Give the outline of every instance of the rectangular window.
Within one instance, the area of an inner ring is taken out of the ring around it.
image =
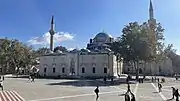
[[[107,73],[107,68],[104,68],[104,73]]]
[[[44,72],[46,72],[46,68],[44,68]]]
[[[95,67],[93,67],[93,73],[95,73]]]
[[[55,73],[55,68],[53,68],[53,73]]]
[[[62,68],[62,73],[65,73],[65,68]]]
[[[85,68],[83,67],[82,69],[82,73],[85,73]]]
[[[2,72],[2,68],[0,68],[0,72]]]
[[[72,73],[76,72],[75,71],[73,67],[72,69]]]

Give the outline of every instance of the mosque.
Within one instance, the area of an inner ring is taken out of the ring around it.
[[[55,32],[54,29],[54,17],[52,17],[51,24],[51,28],[49,32],[51,36],[50,39],[50,51],[46,54],[40,57],[40,65],[39,72],[40,76],[44,76],[63,77],[91,77],[89,78],[95,77],[93,78],[102,77],[112,77],[120,75],[122,71],[123,62],[117,61],[116,56],[115,56],[113,51],[111,51],[110,46],[113,42],[113,38],[104,32],[101,32],[96,35],[95,38],[91,39],[89,44],[87,44],[87,48],[85,49],[80,49],[82,50],[75,49],[71,51],[64,53],[62,51],[58,50],[55,52],[53,52],[53,36]]]
[[[135,73],[135,69],[131,64],[127,63],[123,63],[123,61],[117,61],[117,59],[113,51],[110,50],[111,45],[115,40],[111,36],[104,32],[101,32],[96,35],[93,39],[90,39],[88,44],[87,45],[86,49],[80,49],[82,50],[75,49],[71,51],[64,53],[62,51],[58,50],[55,52],[53,52],[53,35],[55,34],[54,25],[54,18],[52,15],[51,26],[50,30],[49,32],[51,36],[50,39],[50,51],[46,54],[40,57],[40,65],[39,72],[40,76],[45,76],[66,77],[71,76],[76,77],[112,77],[120,75],[123,73]],[[165,74],[171,74],[173,73],[172,60],[168,58],[160,63],[140,63],[139,69],[139,73],[142,74],[156,75]],[[150,27],[154,30],[156,22],[156,20],[154,17],[153,6],[151,0],[150,0],[149,17],[148,24],[149,22]],[[149,33],[152,34],[154,33]]]

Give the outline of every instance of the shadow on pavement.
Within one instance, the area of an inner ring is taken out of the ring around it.
[[[114,86],[122,84],[127,84],[124,82],[115,81],[112,83],[111,81],[107,81],[106,84],[104,81],[92,80],[78,80],[74,81],[70,81],[62,82],[49,83],[45,85],[52,85],[50,86],[57,85],[67,85],[79,87],[86,86]],[[134,84],[137,82],[130,82],[130,84]]]
[[[174,99],[170,98],[172,99],[168,99],[165,101],[172,101]]]

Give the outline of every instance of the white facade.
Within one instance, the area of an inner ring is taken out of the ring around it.
[[[64,54],[60,53],[62,54],[53,54],[45,55],[40,57],[40,67],[39,74],[42,76],[73,76],[71,75],[82,77],[97,77],[112,76],[116,76],[121,73],[122,69],[122,63],[117,63],[116,58],[116,56],[112,54],[102,53],[88,53],[84,54],[76,53],[68,53]]]
[[[158,63],[153,62],[149,63],[145,63],[139,64],[139,72],[140,74],[159,75],[172,75],[174,72],[172,64],[172,60],[168,58],[165,59],[165,60]],[[136,70],[135,69],[132,65],[126,65],[128,64],[124,65],[123,70],[124,73],[135,73]]]

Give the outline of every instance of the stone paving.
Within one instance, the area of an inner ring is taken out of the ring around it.
[[[121,95],[125,93],[127,89],[127,85],[125,84],[116,84],[113,86],[108,85],[110,84],[103,84],[103,82],[101,82],[90,80],[69,80],[61,79],[57,80],[47,79],[36,79],[34,83],[27,80],[29,79],[23,78],[5,78],[4,85],[4,91],[16,91],[19,95],[25,99],[25,101],[95,101],[95,97],[94,90],[96,87],[96,85],[100,85],[100,97],[99,101],[124,101],[124,97],[125,96]],[[144,83],[132,83],[131,86],[131,90],[135,93],[137,101],[171,101],[169,100],[171,97],[171,90],[172,92],[171,86],[173,86],[177,88],[180,88],[180,84],[179,86],[180,81],[175,81],[175,79],[173,78],[166,78],[166,82],[162,84],[163,86],[163,91],[162,93],[158,93],[156,87],[157,87],[157,83],[146,82]],[[174,100],[170,100],[172,101],[176,101]]]

